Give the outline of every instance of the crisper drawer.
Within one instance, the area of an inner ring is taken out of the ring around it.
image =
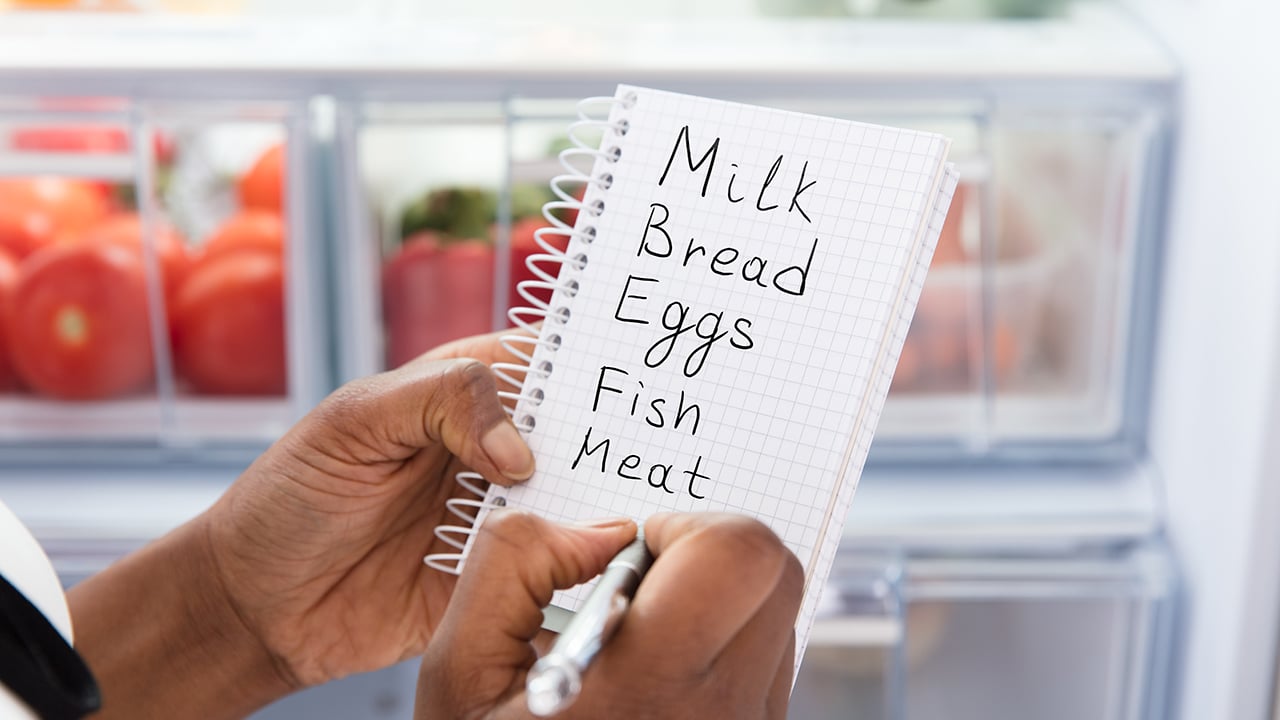
[[[1021,557],[975,554],[946,557],[920,557],[893,550],[842,547],[792,697],[789,718],[799,720],[1164,720],[1174,582],[1166,549],[1155,543],[1093,555]],[[375,673],[348,678],[289,697],[254,716],[263,720],[334,715],[399,720],[411,718],[418,665],[416,659]]]
[[[1153,720],[1164,717],[1162,701],[1167,674],[1174,581],[1165,549],[1148,544],[1090,557],[1016,557],[986,556],[916,557],[857,550],[843,554],[827,588],[826,611],[816,624],[793,696],[791,717],[801,720],[857,719],[930,720],[1080,720]]]
[[[0,88],[0,299],[6,318],[0,325],[0,450],[7,457],[68,462],[77,447],[93,446],[95,463],[108,454],[147,454],[166,447],[186,451],[230,446],[259,447],[280,434],[329,382],[324,314],[315,304],[315,279],[323,267],[324,244],[310,212],[312,136],[307,102],[119,96],[100,97],[4,95]]]
[[[993,456],[1003,448],[1034,448],[1041,458],[1064,446],[1076,458],[1082,445],[1113,445],[1141,420],[1146,337],[1133,321],[1153,290],[1136,283],[1150,257],[1159,187],[1150,169],[1164,159],[1164,104],[1159,88],[1138,94],[1099,83],[1084,94],[981,96],[963,88],[938,88],[885,100],[851,88],[843,98],[774,96],[767,85],[740,99],[795,110],[939,132],[954,139],[951,155],[962,176],[880,423],[873,458],[922,457],[922,450],[947,456]],[[343,376],[353,377],[398,364],[447,339],[508,326],[505,309],[522,303],[515,290],[520,280],[533,279],[523,260],[540,251],[533,234],[548,223],[540,209],[552,196],[546,183],[563,170],[556,158],[574,116],[574,99],[503,94],[485,98],[482,85],[465,100],[339,100],[338,154],[343,219],[340,268]],[[582,96],[610,90],[582,82]]]

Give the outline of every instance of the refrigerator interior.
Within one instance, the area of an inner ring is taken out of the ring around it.
[[[521,65],[524,28],[429,27],[429,41],[388,30],[376,54],[363,33],[301,32],[292,54],[261,47],[261,27],[197,28],[187,54],[165,59],[175,20],[156,25],[137,56],[111,43],[123,20],[83,33],[106,55],[101,68],[61,67],[18,41],[0,52],[22,60],[0,76],[0,130],[24,124],[104,125],[125,134],[127,149],[110,153],[8,150],[0,159],[0,175],[54,175],[109,181],[131,188],[143,220],[149,306],[157,319],[167,305],[155,230],[166,215],[197,247],[237,206],[227,187],[271,145],[285,141],[285,302],[286,390],[268,397],[205,397],[175,368],[164,322],[150,324],[155,380],[133,397],[67,404],[24,391],[0,398],[0,457],[8,462],[0,494],[38,533],[69,583],[199,511],[253,454],[341,381],[387,368],[442,340],[507,326],[505,315],[576,98],[611,93],[614,79],[805,111],[939,131],[949,135],[964,178],[907,342],[793,705],[801,718],[1163,717],[1176,572],[1162,540],[1159,478],[1144,457],[1159,247],[1177,79],[1175,62],[1141,26],[1104,5],[1085,3],[1068,17],[1022,24],[748,24],[701,54],[686,44],[709,26],[689,25],[662,36],[646,24],[613,45],[574,46]],[[259,713],[265,719],[316,715],[409,718],[416,669],[413,662],[300,694]],[[161,135],[175,140],[173,167],[161,170],[155,143]],[[566,26],[544,31],[546,42],[599,30]],[[108,98],[88,110],[57,102],[91,94]]]
[[[1054,102],[1022,90],[976,98],[944,86],[918,89],[919,95],[876,102],[855,102],[861,89],[841,93],[850,100],[776,98],[765,85],[730,97],[785,108],[943,132],[954,139],[952,154],[964,177],[903,352],[877,438],[876,455],[919,459],[923,454],[981,456],[1036,447],[1042,458],[1053,444],[1096,454],[1098,445],[1124,446],[1141,412],[1125,415],[1140,379],[1127,376],[1132,364],[1141,364],[1145,339],[1130,337],[1137,262],[1148,263],[1151,170],[1161,159],[1166,107],[1158,95],[1134,99],[1104,85],[1094,96]],[[541,204],[553,198],[545,185],[560,169],[554,153],[565,146],[575,103],[569,98],[529,98],[518,95],[486,103],[433,101],[369,102],[355,105],[336,142],[344,165],[358,170],[343,178],[347,235],[356,246],[344,248],[351,344],[344,344],[343,375],[352,378],[394,365],[448,339],[508,326],[504,311],[521,303],[514,286],[530,276],[522,261],[537,250],[531,235],[549,223],[539,215]],[[413,282],[430,274],[447,267],[436,282]],[[582,96],[608,89],[582,83]]]

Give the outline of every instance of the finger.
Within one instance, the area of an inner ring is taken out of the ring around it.
[[[795,635],[793,631],[790,635],[786,648],[779,662],[766,699],[766,717],[770,720],[785,720],[794,683],[795,669]]]
[[[419,359],[392,371],[349,383],[325,400],[309,419],[330,431],[320,433],[358,462],[368,463],[407,459],[422,449],[441,443],[466,465],[490,481],[506,485],[529,478],[535,465],[528,447],[508,417],[498,397],[494,377],[488,367],[474,359],[433,360]]]
[[[442,623],[452,631],[461,630],[470,636],[466,653],[490,663],[498,656],[509,662],[522,662],[533,659],[532,641],[538,635],[542,622],[542,609],[549,604],[555,590],[573,587],[598,575],[613,556],[636,536],[636,523],[627,519],[608,520],[591,525],[561,526],[527,513],[500,509],[490,514],[479,532]]]
[[[782,572],[771,594],[753,617],[731,641],[714,661],[715,671],[733,679],[734,684],[746,691],[755,691],[771,686],[783,655],[794,641],[796,617],[803,597],[804,573],[802,566],[792,553],[787,552]]]
[[[645,523],[645,537],[656,560],[638,589],[633,605],[619,632],[619,648],[663,664],[664,669],[684,674],[704,672],[771,596],[784,569],[788,551],[766,526],[747,517],[708,513],[655,515]]]
[[[489,717],[493,708],[522,689],[525,674],[537,657],[531,642],[539,634],[543,607],[550,602],[554,590],[570,587],[597,575],[619,549],[634,538],[637,526],[629,519],[587,526],[559,526],[523,512],[502,510],[490,514],[476,537],[467,565],[458,581],[439,628],[428,647],[420,672],[416,717]]]
[[[524,333],[515,327],[487,334],[467,337],[455,340],[428,351],[423,357],[430,359],[443,359],[474,358],[489,366],[497,362],[520,363],[521,359],[505,348],[501,343],[501,337]]]

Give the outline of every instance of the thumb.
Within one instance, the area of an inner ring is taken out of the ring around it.
[[[499,398],[495,377],[488,366],[475,359],[459,358],[448,360],[419,359],[403,367],[400,371],[411,375],[426,369],[427,392],[421,402],[424,409],[422,428],[426,440],[434,440],[442,443],[468,467],[482,474],[487,480],[504,485],[530,478],[534,469],[534,458],[525,441],[509,418]]]
[[[457,637],[467,647],[462,653],[450,653],[452,666],[484,662],[483,674],[502,668],[521,673],[537,658],[531,644],[542,624],[542,609],[549,604],[555,590],[573,587],[598,575],[613,556],[636,536],[637,526],[631,519],[621,518],[577,525],[558,525],[524,512],[502,509],[489,514],[479,532],[434,641],[449,647]],[[463,667],[452,667],[448,673],[468,677]]]
[[[489,367],[474,359],[435,360],[423,357],[391,371],[348,383],[325,400],[294,432],[323,439],[327,451],[341,450],[350,461],[360,464],[374,464],[406,459],[426,448],[441,445],[487,480],[505,485],[528,478],[534,470],[534,457],[506,413],[498,395],[495,379]]]

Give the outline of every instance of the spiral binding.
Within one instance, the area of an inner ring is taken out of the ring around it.
[[[587,114],[590,106],[619,104],[629,110],[638,99],[633,91],[621,97],[590,97],[577,103],[578,120],[569,126],[568,135],[574,146],[559,152],[559,162],[566,172],[551,179],[550,186],[557,199],[543,204],[542,215],[552,225],[535,231],[535,241],[546,252],[530,255],[525,264],[537,279],[519,282],[516,290],[528,306],[509,309],[508,318],[520,332],[500,337],[500,344],[521,363],[494,363],[491,368],[499,381],[516,390],[499,390],[498,394],[519,432],[527,434],[535,428],[534,410],[545,398],[543,390],[528,380],[547,380],[554,369],[552,361],[544,360],[534,367],[534,352],[539,345],[553,352],[561,345],[560,330],[572,317],[568,304],[551,305],[558,290],[563,298],[572,299],[580,289],[578,281],[559,272],[566,266],[579,271],[587,266],[588,256],[583,252],[568,253],[557,248],[546,238],[553,235],[567,239],[565,245],[575,237],[588,246],[596,239],[596,229],[590,219],[604,214],[606,202],[598,195],[612,187],[613,175],[608,172],[592,175],[597,158],[610,165],[620,160],[622,151],[618,145],[602,145],[603,149],[591,148],[577,133],[586,128],[601,128],[619,138],[627,134],[630,124],[625,118],[600,120]],[[478,472],[459,472],[454,479],[471,497],[451,498],[445,503],[448,510],[464,524],[439,526],[435,530],[436,538],[458,551],[425,555],[426,566],[455,576],[462,571],[468,539],[477,533],[481,512],[505,506],[505,497],[487,498],[487,483]],[[569,184],[598,188],[591,201],[579,201],[565,186]],[[560,210],[578,210],[577,230],[555,215]],[[589,158],[593,167],[585,170],[574,163]],[[515,418],[520,401],[524,401],[524,411]],[[551,297],[546,301],[538,295],[550,291]],[[555,267],[554,275],[547,266]]]

